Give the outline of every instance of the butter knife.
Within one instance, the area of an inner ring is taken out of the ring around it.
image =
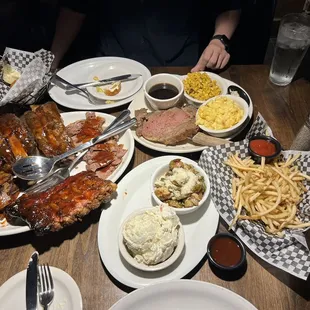
[[[28,266],[26,276],[26,309],[29,310],[36,310],[37,308],[37,290],[38,270],[38,260],[39,256],[38,252],[34,252],[31,256]]]
[[[91,86],[98,86],[107,85],[118,81],[123,82],[134,80],[143,75],[139,74],[128,74],[114,77],[97,81],[90,82],[84,83],[80,83],[74,84],[72,83],[68,84],[68,82],[56,74],[54,77],[66,85],[66,88],[78,87],[79,88],[85,88]]]

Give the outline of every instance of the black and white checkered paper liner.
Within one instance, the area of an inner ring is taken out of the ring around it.
[[[11,88],[4,82],[0,80],[0,106],[4,105],[9,102],[17,102],[21,104],[28,100],[30,95],[35,96],[42,87],[49,81],[50,75],[49,70],[55,56],[50,52],[42,49],[34,53],[27,52],[10,48],[6,48],[3,57],[3,63],[6,63],[10,65],[16,70],[21,73],[21,77],[17,81]],[[27,103],[32,103],[31,101]]]
[[[306,280],[310,271],[310,256],[304,235],[302,231],[292,232],[292,230],[286,230],[283,238],[272,236],[266,233],[262,225],[257,222],[251,222],[247,220],[242,220],[234,227],[234,231],[247,246],[256,254],[261,258],[273,265],[302,279]],[[229,166],[222,164],[232,154],[239,153],[242,158],[248,156],[247,152],[248,140],[251,136],[259,134],[272,134],[270,129],[260,114],[259,114],[248,134],[245,140],[223,145],[219,145],[214,147],[209,147],[203,151],[198,164],[204,169],[209,176],[211,185],[211,195],[218,212],[227,224],[231,224],[236,212],[233,207],[233,202],[231,188],[231,184],[234,173]],[[310,213],[310,186],[306,183],[307,192],[304,196],[302,201],[299,205],[301,221],[309,221]],[[303,173],[310,174],[310,152],[299,152],[301,156],[298,164],[299,168]],[[291,154],[295,154],[297,151],[285,151],[282,156],[286,158]]]

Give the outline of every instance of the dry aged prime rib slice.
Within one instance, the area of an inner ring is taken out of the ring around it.
[[[1,214],[4,208],[15,201],[16,200],[19,193],[18,187],[13,183],[13,177],[11,174],[1,171],[0,172],[0,217],[1,219]]]
[[[95,137],[99,135],[103,132],[103,125],[105,121],[105,119],[99,116],[98,116],[93,112],[87,112],[86,115],[86,119],[84,120],[80,120],[70,124],[66,127],[68,134],[71,138],[75,146],[77,146],[90,140]]]
[[[109,181],[98,178],[93,171],[85,171],[68,178],[63,182],[51,188],[45,192],[29,194],[25,194],[19,198],[14,206],[10,206],[5,209],[5,213],[9,222],[16,216],[28,223],[28,225],[38,233],[52,232],[60,230],[66,226],[70,225],[81,219],[91,211],[99,207],[102,202],[108,202],[116,191],[117,185]]]
[[[44,155],[48,157],[52,157],[63,153],[67,151],[72,148],[72,143],[70,138],[66,131],[64,124],[57,107],[54,102],[49,102],[40,106],[32,106],[32,111],[29,111],[24,114],[26,122],[32,133],[38,145],[38,147]]]
[[[118,166],[121,162],[124,155],[126,154],[127,150],[123,148],[123,144],[119,144],[114,140],[109,140],[107,142],[93,146],[87,153],[83,158],[86,162],[86,169],[90,171],[96,171],[97,176],[103,179],[107,179],[113,172]]]
[[[173,108],[166,110],[151,112],[147,112],[146,108],[135,111],[135,115],[137,119],[136,135],[143,137],[148,140],[165,144],[166,145],[174,145],[191,137],[198,132],[198,128],[195,123],[196,108],[189,106],[179,108]]]
[[[0,157],[3,158],[7,165],[11,165],[19,158],[34,154],[36,151],[36,145],[34,140],[27,127],[22,123],[20,119],[13,114],[4,114],[0,116]]]

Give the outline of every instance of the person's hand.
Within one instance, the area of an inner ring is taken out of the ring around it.
[[[206,47],[201,56],[195,67],[190,71],[192,72],[196,72],[205,70],[205,66],[206,67],[213,69],[222,69],[228,62],[230,58],[230,54],[225,50],[225,47],[221,41],[217,39],[215,39],[210,41],[209,45]]]

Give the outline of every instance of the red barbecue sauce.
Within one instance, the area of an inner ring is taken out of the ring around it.
[[[275,154],[276,152],[276,148],[275,144],[267,140],[261,139],[256,139],[258,140],[254,140],[250,141],[250,146],[251,150],[255,152],[257,154],[263,156],[271,156]]]
[[[231,238],[229,237],[221,237],[216,239],[212,242],[211,249],[211,256],[213,257],[214,261],[220,265],[227,267],[232,267],[236,265],[240,262],[242,255],[242,253],[239,244]]]

